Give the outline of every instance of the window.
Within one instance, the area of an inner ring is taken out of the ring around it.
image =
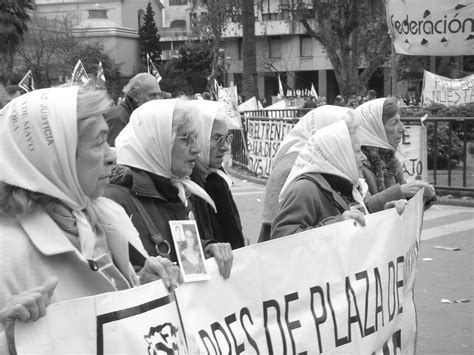
[[[170,27],[171,28],[173,29],[186,30],[186,21],[184,20],[175,20],[171,22]]]
[[[138,28],[140,29],[143,23],[144,14],[144,10],[140,9],[139,11],[138,9],[138,15],[137,13],[138,21]]]
[[[313,55],[313,50],[312,46],[313,42],[313,38],[308,36],[301,36],[300,39],[300,56],[303,57],[312,57]]]
[[[169,5],[172,6],[187,5],[187,0],[169,0]]]
[[[243,49],[242,45],[243,41],[242,38],[239,38],[238,41],[238,59],[241,60],[242,60],[242,47]]]
[[[281,38],[279,37],[272,37],[270,38],[269,47],[270,57],[273,58],[281,58]]]

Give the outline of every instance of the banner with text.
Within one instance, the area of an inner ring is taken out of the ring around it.
[[[396,157],[401,163],[405,179],[409,182],[413,181],[416,179],[420,179],[424,181],[428,181],[427,166],[427,130],[425,126],[414,126],[406,125],[402,140],[397,149],[396,153]]]
[[[351,354],[414,354],[416,326],[413,292],[422,216],[422,195],[418,194],[409,204],[404,214],[400,217],[394,209],[367,216],[367,225],[362,227],[349,220],[234,251],[235,255],[231,278],[223,281],[214,263],[210,271],[213,277],[211,282],[184,284],[176,292],[189,352],[195,354],[304,354],[332,353]]]
[[[424,71],[422,98],[422,105],[425,106],[435,103],[447,106],[457,106],[474,102],[474,74],[460,79],[452,79],[431,73],[432,72]]]
[[[278,120],[249,120],[247,122],[247,134],[248,156],[248,166],[249,170],[260,176],[267,177],[269,176],[272,168],[272,160],[278,149],[281,142],[296,123],[293,119],[291,122],[282,119]]]
[[[117,292],[50,305],[46,316],[35,322],[17,323],[15,336],[19,353],[51,354],[72,353],[113,354],[117,353],[144,354],[174,353],[185,354],[237,354],[241,353],[272,354],[295,353],[413,354],[415,349],[416,323],[413,293],[423,211],[422,194],[420,191],[408,204],[402,217],[393,209],[366,216],[366,227],[346,221],[307,231],[284,238],[254,245],[234,251],[234,261],[231,277],[225,281],[220,275],[215,260],[206,261],[212,280],[183,284],[175,292],[175,297],[167,294],[160,282],[125,291]],[[182,339],[184,333],[186,341],[186,347]],[[179,324],[178,309],[182,320]]]
[[[447,56],[474,55],[474,42],[472,33],[474,5],[473,1],[445,0],[386,0],[386,11],[387,23],[391,39],[397,53],[411,55]]]

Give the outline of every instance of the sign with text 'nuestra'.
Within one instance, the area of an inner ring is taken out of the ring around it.
[[[386,0],[386,11],[387,23],[394,47],[397,53],[409,55],[452,56],[474,54],[474,35],[473,31],[474,21],[474,3],[470,0]]]
[[[388,354],[413,354],[415,348],[416,324],[413,292],[420,239],[423,207],[421,191],[409,202],[402,217],[393,209],[366,216],[366,227],[346,221],[310,230],[284,238],[250,246],[234,251],[234,262],[230,278],[224,281],[214,260],[206,261],[212,280],[183,284],[172,294],[168,294],[160,281],[125,291],[116,292],[50,305],[46,316],[35,322],[16,323],[15,337],[18,353],[53,354],[75,353],[88,354],[285,354],[295,353]]]
[[[425,126],[411,126],[407,125],[400,144],[399,145],[396,152],[396,158],[400,161],[406,182],[410,182],[419,179],[424,181],[428,181],[427,166],[427,130]]]
[[[247,127],[248,163],[249,170],[260,176],[267,177],[269,176],[272,168],[272,160],[278,149],[281,142],[296,123],[293,123],[281,119],[277,120],[247,120]]]
[[[422,216],[422,196],[420,192],[409,204],[404,214],[399,217],[394,209],[367,216],[366,227],[354,226],[352,220],[338,223],[234,251],[235,257],[230,280],[219,278],[217,267],[211,269],[212,282],[187,284],[176,291],[189,351],[194,354],[365,354],[414,354],[416,326],[413,292]]]
[[[422,98],[422,105],[429,105],[435,103],[447,106],[457,106],[474,102],[474,74],[460,79],[452,79],[431,73],[427,71],[424,71]]]

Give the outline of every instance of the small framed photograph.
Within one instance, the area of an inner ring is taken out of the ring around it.
[[[195,220],[176,220],[174,221],[169,221],[175,247],[181,271],[183,275],[184,282],[200,281],[205,280],[209,280],[210,276],[208,272],[204,261],[205,259],[197,226]]]

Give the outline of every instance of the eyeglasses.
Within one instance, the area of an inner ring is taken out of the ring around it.
[[[225,135],[221,136],[218,138],[217,139],[211,138],[212,140],[216,141],[218,147],[221,147],[225,144],[223,143],[227,143],[227,145],[230,145],[232,141],[233,137],[233,134],[227,134],[229,135]]]
[[[177,136],[176,138],[180,139],[184,141],[185,141],[187,147],[191,146],[196,140],[198,135],[197,133],[190,132],[183,136]]]

